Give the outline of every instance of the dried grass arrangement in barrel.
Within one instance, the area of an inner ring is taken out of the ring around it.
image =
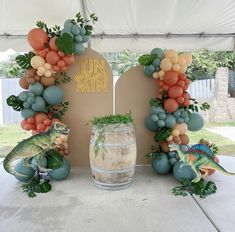
[[[97,118],[99,117],[95,117],[92,121],[93,126],[90,143],[90,163],[94,182],[97,187],[109,190],[117,190],[125,188],[129,186],[132,182],[135,169],[136,161],[136,156],[137,152],[136,143],[133,120],[130,114],[124,115],[113,115]]]

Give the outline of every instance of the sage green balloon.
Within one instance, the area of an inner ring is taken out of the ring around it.
[[[191,131],[198,131],[203,128],[204,124],[204,120],[202,116],[198,113],[193,113],[189,114],[189,121],[187,122],[188,130]]]

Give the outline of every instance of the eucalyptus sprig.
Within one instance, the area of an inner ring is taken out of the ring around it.
[[[149,100],[149,104],[152,108],[152,106],[157,106],[162,105],[162,103],[160,99],[156,98],[152,98]]]
[[[187,196],[188,194],[192,195],[196,195],[200,197],[201,198],[205,198],[210,195],[216,193],[217,189],[217,188],[214,182],[210,181],[207,181],[203,179],[202,179],[198,182],[194,183],[189,180],[183,180],[181,183],[181,185],[177,186],[172,189],[172,194],[176,196]]]
[[[56,84],[58,84],[58,85],[62,83],[64,83],[65,84],[70,82],[71,81],[71,77],[66,74],[68,73],[64,72],[61,72],[60,75],[59,79],[56,80]]]
[[[49,37],[50,38],[57,36],[57,38],[60,34],[61,30],[60,26],[56,25],[51,28],[49,28],[45,22],[41,21],[37,21],[36,26],[44,30],[45,30]]]
[[[76,20],[75,18],[76,23],[77,23],[81,26],[79,27],[84,27],[86,30],[86,35],[91,35],[92,33],[93,27],[90,23],[94,24],[95,23],[98,21],[98,17],[93,13],[90,14],[90,18],[88,19],[84,19],[79,11],[76,15]]]

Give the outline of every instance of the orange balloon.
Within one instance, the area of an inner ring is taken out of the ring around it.
[[[167,141],[162,141],[164,142],[160,142],[159,145],[161,148],[163,152],[169,152],[169,145]]]
[[[35,116],[36,124],[42,123],[44,120],[48,118],[48,116],[46,114],[42,113],[37,113]]]
[[[29,84],[26,77],[21,77],[19,81],[19,85],[24,89],[28,89],[29,88]]]
[[[34,117],[29,117],[28,119],[27,117],[27,121],[29,124],[33,124],[35,121]]]
[[[187,134],[182,134],[184,135],[179,135],[181,142],[181,144],[186,145],[189,143],[189,136],[188,138]]]
[[[59,60],[57,64],[59,67],[64,67],[66,65],[64,60]]]
[[[169,88],[168,93],[169,97],[172,98],[177,98],[181,96],[182,96],[183,92],[183,89],[181,87],[177,86],[173,86]]]
[[[38,125],[37,123],[37,127],[36,125],[37,130],[43,132],[45,129],[46,128],[44,124],[43,123],[39,123]]]
[[[184,98],[183,97],[179,97],[175,100],[180,104],[182,104],[184,102]]]
[[[49,126],[51,125],[51,120],[49,119],[45,119],[43,122],[44,125]]]
[[[46,44],[48,43],[48,37],[47,33],[43,30],[39,28],[35,28],[31,30],[30,30],[27,37],[29,43],[31,47],[37,51],[40,50],[44,49]]]
[[[58,37],[54,37],[50,39],[49,44],[50,48],[55,51],[58,51],[58,49],[55,43],[55,42],[57,38]]]
[[[177,83],[177,85],[181,87],[185,86],[185,82],[183,80],[179,80]]]
[[[179,73],[179,79],[182,80],[186,80],[187,76],[185,74],[181,73],[180,75]]]
[[[178,108],[179,105],[178,104],[176,100],[171,98],[167,99],[164,103],[164,108],[170,113],[175,112]]]
[[[185,101],[183,103],[184,106],[187,107],[190,105],[190,101],[187,99],[185,99]]]
[[[172,86],[176,84],[178,80],[178,73],[174,71],[169,71],[165,72],[163,79],[164,83],[170,86]]]
[[[60,58],[57,52],[53,51],[49,51],[46,56],[46,59],[47,63],[52,64],[50,65],[55,65],[60,59]]]
[[[66,66],[70,66],[71,65],[75,62],[75,58],[74,55],[68,55],[70,56],[65,56],[61,59],[65,61],[66,65]]]

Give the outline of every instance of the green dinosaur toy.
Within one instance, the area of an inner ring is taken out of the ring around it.
[[[40,161],[45,157],[46,153],[45,152],[56,147],[56,144],[53,142],[62,135],[69,135],[69,128],[64,124],[60,122],[55,122],[47,132],[35,135],[18,143],[13,149],[6,157],[3,162],[4,169],[9,173],[16,176],[20,176],[24,177],[26,175],[19,173],[14,170],[14,164],[13,164],[16,160],[23,159],[24,165],[25,166],[30,166],[28,160],[36,156],[36,161],[35,163],[37,167],[38,167],[40,172],[46,172],[51,170],[40,166]]]
[[[200,144],[195,145],[187,152],[183,152],[180,148],[178,144],[170,144],[169,146],[171,151],[177,151],[181,160],[182,160],[185,165],[190,165],[192,169],[195,173],[196,174],[196,178],[191,181],[194,182],[198,182],[203,176],[207,176],[207,175],[209,171],[208,169],[212,169],[220,172],[226,175],[235,175],[235,173],[232,173],[227,171],[219,164],[213,160],[210,152],[208,152],[208,146],[207,149],[201,149],[206,145]],[[204,171],[205,173],[202,177],[202,175],[200,171]]]

